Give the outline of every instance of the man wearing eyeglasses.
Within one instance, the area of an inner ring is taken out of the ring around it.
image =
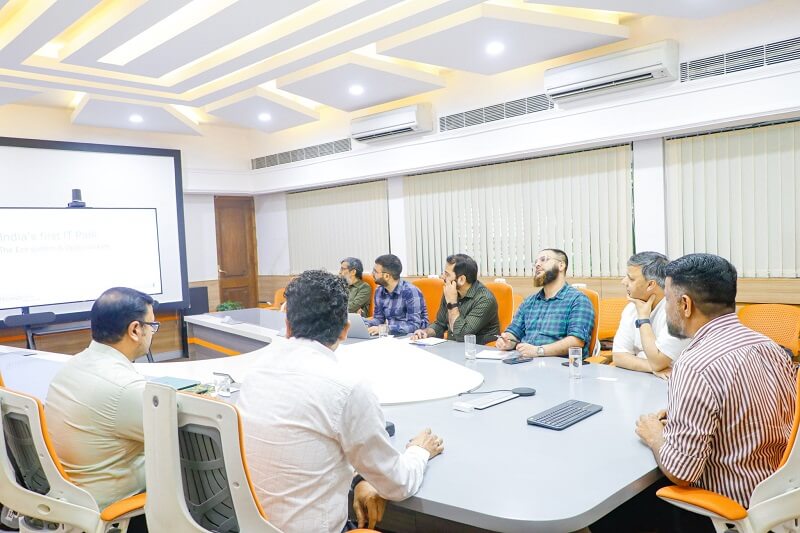
[[[589,343],[594,325],[594,309],[587,296],[566,282],[566,273],[568,266],[568,259],[566,253],[557,249],[543,249],[538,255],[535,265],[534,285],[543,289],[528,297],[521,305],[507,329],[497,340],[496,347],[503,350],[516,349],[523,357],[562,356],[566,355],[570,347],[582,347],[584,359],[589,355]]]
[[[348,288],[348,313],[357,313],[364,317],[369,317],[369,307],[372,290],[369,284],[362,279],[363,271],[363,263],[358,259],[351,256],[341,260],[340,269],[340,276],[347,282]]]
[[[113,502],[145,491],[145,478],[142,409],[145,378],[134,369],[132,361],[146,354],[159,325],[155,320],[153,297],[130,288],[116,287],[106,290],[94,303],[91,310],[92,342],[86,349],[73,357],[56,375],[49,387],[46,403],[46,414],[51,438],[63,466],[73,482],[85,489],[95,498],[101,510]]]

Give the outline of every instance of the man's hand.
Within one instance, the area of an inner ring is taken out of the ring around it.
[[[356,486],[354,490],[353,506],[358,524],[358,528],[366,528],[373,529],[378,521],[382,521],[386,506],[386,500],[379,495],[373,486],[366,481],[361,481]]]
[[[628,296],[628,300],[634,304],[636,308],[637,314],[638,319],[645,319],[650,318],[652,312],[653,306],[655,299],[655,294],[653,294],[645,301],[629,297]]]
[[[412,334],[411,339],[413,340],[424,339],[428,337],[428,334],[426,329],[418,329]]]
[[[657,451],[659,450],[663,441],[663,433],[666,422],[666,411],[661,410],[657,413],[641,415],[637,422],[636,427],[636,433],[652,450]]]
[[[368,333],[371,335],[378,335],[379,333],[379,326],[375,325],[376,326],[369,326],[368,329]]]
[[[458,295],[457,288],[455,280],[444,283],[444,296],[447,303],[457,303]]]
[[[432,433],[430,428],[427,428],[410,440],[406,447],[414,445],[421,447],[429,452],[431,459],[443,452],[443,439]]]
[[[671,377],[672,367],[668,367],[663,370],[659,371],[653,371],[653,374],[665,380],[667,380]]]
[[[519,343],[516,345],[516,349],[523,357],[530,358],[537,357],[537,347],[531,344],[527,343]]]
[[[507,332],[505,332],[500,335],[495,343],[495,347],[501,350],[512,350],[517,344],[517,342],[511,334]]]

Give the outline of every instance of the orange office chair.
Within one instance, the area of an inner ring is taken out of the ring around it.
[[[130,518],[144,513],[146,495],[142,493],[116,502],[101,510],[94,499],[88,492],[71,481],[56,454],[50,439],[42,403],[34,397],[0,387],[0,414],[2,418],[0,429],[0,491],[4,505],[25,517],[55,524],[62,524],[87,533],[125,532]]]
[[[504,332],[510,323],[513,317],[513,290],[509,284],[500,282],[486,282],[485,285],[493,294],[497,302],[497,309],[500,328],[500,332]]]
[[[286,301],[284,293],[285,293],[285,288],[281,288],[276,290],[272,304],[264,308],[275,310],[280,310],[282,304]]]
[[[593,357],[595,353],[596,349],[598,334],[599,312],[599,295],[596,291],[586,288],[580,287],[579,290],[588,297],[594,310],[594,324],[590,338],[588,351],[589,357]],[[592,363],[597,361],[588,361]]]
[[[771,530],[784,531],[775,527],[788,522],[792,525],[800,518],[800,487],[797,482],[797,473],[800,469],[800,448],[797,444],[798,425],[800,427],[800,375],[798,375],[797,386],[797,400],[791,433],[782,458],[776,471],[757,485],[751,496],[748,509],[723,495],[703,489],[694,487],[666,486],[656,491],[659,497],[676,506],[710,518],[717,532],[746,533],[765,533]]]
[[[613,339],[619,327],[622,312],[629,302],[626,298],[602,298],[599,303],[598,340],[604,340]]]
[[[520,294],[514,293],[513,296],[513,308],[512,317],[514,313],[515,314],[523,302],[524,301],[524,297]]]
[[[371,292],[369,301],[368,316],[363,318],[373,317],[374,311],[374,299],[376,288],[376,284],[371,274],[367,273],[362,275],[362,280],[368,284],[371,288]]]
[[[427,309],[429,323],[435,321],[441,302],[443,295],[443,281],[439,278],[422,278],[411,282],[422,292]]]
[[[800,308],[793,306],[781,304],[752,304],[744,307],[738,312],[739,320],[746,326],[767,336],[780,345],[787,348],[796,356],[800,351]]]

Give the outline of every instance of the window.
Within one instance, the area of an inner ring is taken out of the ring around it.
[[[478,261],[481,276],[532,276],[537,251],[545,247],[564,249],[570,259],[569,276],[623,276],[633,245],[631,168],[631,145],[615,147],[403,178],[409,259],[407,270],[410,275],[438,274],[448,254],[463,252],[472,256]]]
[[[797,228],[800,222],[800,123],[795,122],[667,140],[665,148],[667,204],[668,250],[671,258],[694,252],[714,253],[729,259],[737,268],[741,277],[798,277],[800,273],[800,253]]]
[[[321,269],[338,272],[340,260],[348,256],[360,258],[368,272],[376,257],[389,251],[388,211],[386,180],[366,183],[287,194],[290,266],[291,272],[296,274],[309,269]]]

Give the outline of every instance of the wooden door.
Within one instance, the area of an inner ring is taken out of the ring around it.
[[[257,262],[254,205],[253,197],[215,197],[216,234],[218,263],[218,276],[221,302],[230,300],[239,302],[246,308],[256,308],[258,302]]]

